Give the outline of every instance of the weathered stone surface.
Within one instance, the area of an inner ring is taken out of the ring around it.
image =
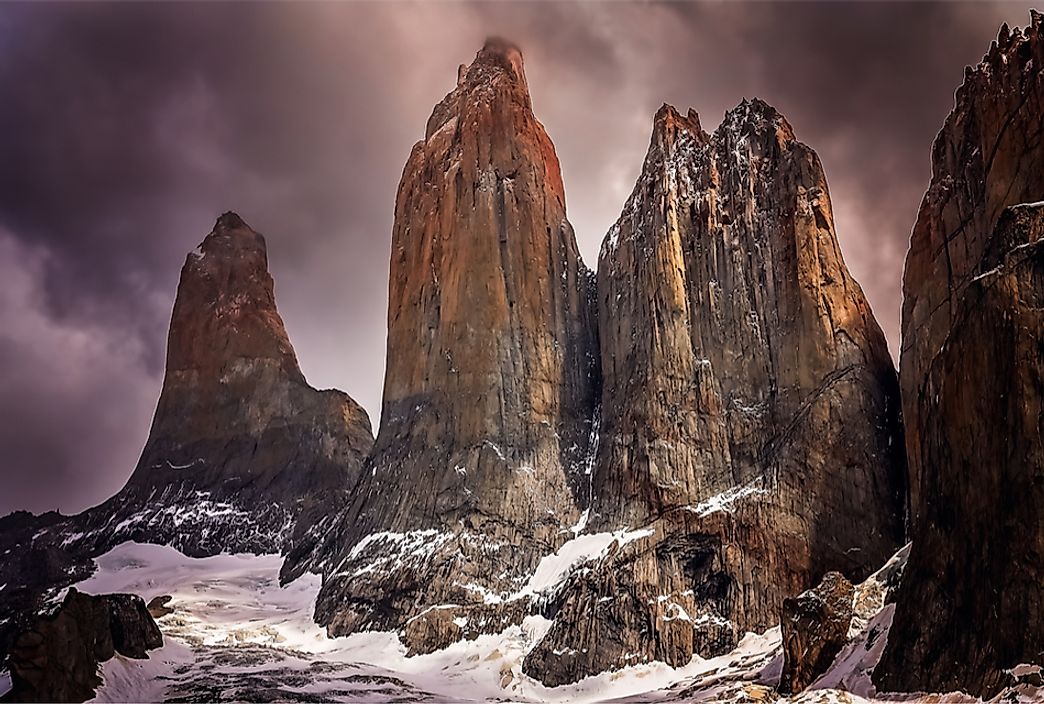
[[[362,408],[340,391],[316,391],[305,382],[276,306],[264,238],[233,213],[225,213],[197,250],[189,254],[183,267],[168,340],[166,373],[150,435],[133,475],[119,495],[80,516],[84,537],[78,542],[94,553],[126,540],[169,544],[190,555],[200,556],[224,552],[282,552],[298,542],[309,543],[308,528],[343,505],[373,440],[368,419]]]
[[[94,691],[102,682],[98,674],[98,665],[118,653],[126,657],[142,659],[148,657],[147,651],[163,646],[162,635],[141,598],[130,594],[87,595],[71,588],[56,613],[37,618],[30,627],[17,635],[7,663],[11,674],[12,689],[5,697],[5,701],[34,702],[79,702],[94,697]]]
[[[553,628],[526,660],[526,671],[548,683],[568,682],[602,670],[656,658],[676,665],[728,651],[746,631],[761,631],[777,623],[781,599],[811,587],[830,569],[861,581],[903,542],[905,479],[897,379],[883,336],[839,252],[823,170],[814,152],[796,140],[788,122],[769,106],[757,100],[740,103],[711,136],[702,130],[697,117],[664,106],[657,115],[642,175],[602,248],[598,279],[600,344],[604,383],[590,522],[592,529],[648,526],[654,534],[629,545],[567,586]],[[692,621],[670,616],[685,611]]]
[[[828,669],[848,640],[849,629],[852,621],[855,589],[850,582],[837,572],[828,572],[818,586],[795,597],[784,599],[781,620],[784,660],[779,689],[782,694],[793,694],[803,691]]]
[[[581,262],[566,212],[560,167],[551,142],[533,113],[519,50],[503,40],[490,40],[460,73],[457,86],[435,109],[406,164],[397,197],[392,247],[387,365],[381,426],[374,449],[349,509],[332,529],[326,553],[306,566],[324,571],[324,585],[317,604],[317,619],[338,634],[369,628],[397,628],[428,607],[441,604],[476,605],[518,590],[541,557],[563,542],[588,501],[588,449],[598,381],[592,276]],[[286,577],[301,571],[300,563],[287,567]]]
[[[850,567],[870,568],[892,554],[901,531],[899,497],[903,466],[895,373],[882,334],[857,283],[849,276],[838,248],[824,173],[815,152],[796,140],[788,122],[771,107],[755,99],[732,109],[714,135],[704,133],[694,112],[685,118],[667,105],[658,113],[642,176],[603,247],[599,269],[600,335],[604,381],[601,438],[594,480],[593,525],[640,525],[671,509],[694,505],[716,494],[753,481],[806,487],[804,518],[846,508],[852,513],[820,536],[810,531],[811,550],[818,559],[857,546],[875,552],[852,560]],[[873,536],[865,547],[861,535]]]
[[[1033,11],[1031,27],[1009,31],[1006,25],[980,65],[968,71],[932,151],[933,174],[912,234],[905,270],[901,378],[911,475],[912,547],[887,648],[875,675],[879,689],[945,691],[957,689],[989,696],[1008,682],[1003,670],[1025,663],[1043,664],[1044,618],[1044,456],[1042,445],[1044,389],[1044,282],[1040,240],[1042,225],[1040,204],[1009,207],[1044,200],[1044,46],[1041,15]]]
[[[168,595],[164,595],[155,597],[148,602],[147,607],[150,614],[153,618],[161,618],[174,612],[174,608],[167,605],[172,601],[172,597]]]

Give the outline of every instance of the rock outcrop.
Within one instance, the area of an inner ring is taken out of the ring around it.
[[[590,529],[648,528],[650,535],[625,546],[568,585],[551,631],[527,659],[526,671],[553,685],[596,672],[653,659],[681,666],[697,653],[707,656],[729,651],[745,631],[761,631],[777,623],[781,599],[811,587],[830,569],[861,581],[903,542],[905,501],[905,467],[896,375],[883,336],[858,285],[847,272],[838,247],[824,173],[815,152],[796,140],[786,120],[764,102],[741,102],[711,136],[701,129],[697,116],[664,106],[656,116],[650,148],[638,183],[602,248],[598,274],[599,328],[603,382],[600,437],[593,479]]]
[[[140,597],[128,594],[87,595],[71,588],[55,613],[39,617],[25,630],[16,636],[7,664],[10,670],[12,689],[4,696],[4,701],[25,702],[80,702],[92,698],[101,681],[97,667],[117,654],[136,659],[148,658],[148,651],[162,646],[163,640],[159,629]]]
[[[392,247],[387,364],[381,425],[374,449],[350,505],[318,561],[290,560],[288,578],[306,567],[325,571],[324,585],[317,604],[317,619],[336,635],[369,628],[396,629],[434,605],[481,606],[519,590],[541,557],[565,541],[587,503],[589,446],[598,387],[593,278],[580,259],[566,211],[559,164],[551,142],[533,113],[519,49],[502,40],[489,40],[470,65],[460,67],[457,86],[435,108],[404,169],[396,201]]]
[[[306,383],[276,307],[264,238],[233,212],[223,214],[197,250],[189,254],[183,267],[170,327],[165,378],[148,442],[126,487],[113,498],[79,517],[81,534],[72,543],[96,554],[126,540],[169,544],[190,555],[201,556],[223,552],[273,553],[317,539],[308,529],[343,505],[373,440],[366,412],[344,393],[335,390],[317,391]]]
[[[875,676],[881,690],[962,691],[989,696],[1009,682],[1004,670],[1023,664],[1044,665],[1044,464],[1042,408],[1044,393],[1044,206],[1044,46],[1041,15],[1033,12],[1031,27],[1009,31],[1006,25],[978,68],[970,69],[933,148],[933,175],[914,228],[905,268],[901,380],[911,474],[912,548],[887,648]]]
[[[784,660],[779,689],[782,694],[795,694],[803,691],[819,677],[825,673],[848,641],[849,631],[853,616],[855,587],[839,573],[829,571],[817,587],[783,602],[781,621]]]

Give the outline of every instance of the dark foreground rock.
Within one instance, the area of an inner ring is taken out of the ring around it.
[[[884,691],[965,691],[988,698],[1008,684],[1011,667],[1044,664],[1044,434],[1044,248],[1041,243],[1044,190],[1044,21],[1035,11],[1028,29],[1009,31],[1006,26],[980,65],[969,70],[933,149],[933,175],[913,231],[905,269],[901,375],[912,489],[911,552],[886,650],[874,679]]]
[[[847,642],[854,611],[853,604],[856,588],[839,573],[829,572],[817,587],[798,596],[784,600],[781,615],[784,661],[779,690],[783,694],[800,693],[826,671]]]
[[[88,595],[71,588],[64,600],[54,613],[36,618],[30,626],[15,637],[8,662],[13,687],[3,700],[15,702],[81,702],[93,697],[95,690],[102,682],[97,667],[117,654],[140,660],[148,657],[148,651],[162,646],[163,640],[159,629],[140,597],[128,594]]]

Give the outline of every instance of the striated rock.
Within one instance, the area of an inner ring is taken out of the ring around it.
[[[12,688],[5,696],[4,701],[35,702],[78,702],[93,698],[95,689],[103,682],[97,673],[98,665],[118,654],[131,658],[143,659],[148,657],[147,651],[163,645],[161,632],[139,596],[127,594],[87,595],[71,587],[60,607],[52,614],[37,618],[30,627],[16,636],[7,664],[10,670]]]
[[[1044,452],[1041,445],[1044,390],[1044,266],[1040,241],[1044,192],[1044,97],[1042,18],[1034,11],[1030,28],[1010,31],[1006,26],[979,66],[969,71],[932,150],[933,175],[914,226],[905,269],[901,377],[911,475],[912,547],[886,651],[874,676],[880,690],[963,691],[988,698],[1009,682],[1004,670],[1023,664],[1044,664],[1044,590]]]
[[[784,661],[779,690],[782,694],[793,694],[801,692],[827,671],[848,640],[849,629],[853,618],[853,602],[856,588],[839,573],[829,572],[815,589],[809,590],[796,597],[784,600],[781,619]]]
[[[628,546],[567,586],[553,628],[526,660],[526,671],[550,684],[569,682],[599,671],[653,659],[682,666],[696,653],[709,657],[730,650],[742,634],[774,626],[782,599],[811,587],[830,569],[861,581],[902,543],[905,477],[897,379],[884,339],[858,284],[849,275],[838,248],[823,168],[813,151],[796,140],[788,122],[771,107],[758,100],[742,102],[711,136],[702,130],[697,116],[664,106],[656,116],[650,148],[638,183],[602,248],[598,276],[599,322],[603,384],[600,437],[593,480],[590,526],[595,529],[648,526],[653,535]]]
[[[869,531],[875,554],[854,558],[846,567],[867,569],[893,553],[900,531],[902,463],[895,374],[882,334],[859,287],[849,275],[838,249],[824,173],[815,152],[796,140],[789,123],[769,105],[747,100],[730,112],[714,135],[704,133],[694,112],[684,118],[667,105],[659,111],[643,172],[621,217],[604,242],[599,269],[599,308],[603,374],[602,435],[594,479],[592,525],[641,525],[673,509],[686,508],[745,484],[805,486],[807,520],[812,510],[853,509],[823,536],[813,536],[811,551],[816,560],[861,544],[860,536]]]
[[[201,556],[223,552],[279,553],[298,543],[316,540],[306,531],[322,517],[340,508],[373,441],[368,419],[362,408],[339,390],[317,391],[306,383],[276,307],[264,238],[234,213],[224,213],[196,251],[190,253],[183,268],[169,332],[166,373],[150,435],[133,475],[119,495],[80,516],[82,535],[76,542],[95,554],[126,540],[169,544],[190,555]]]
[[[303,569],[322,569],[325,579],[316,610],[317,619],[337,635],[364,629],[400,629],[413,617],[436,605],[478,606],[503,599],[521,587],[540,559],[566,540],[587,504],[588,454],[598,381],[592,274],[582,265],[567,214],[559,165],[552,143],[533,113],[519,49],[494,38],[459,73],[458,85],[434,108],[423,139],[415,145],[404,170],[397,197],[392,247],[387,365],[380,432],[350,507],[331,530],[325,549],[308,557],[293,554],[283,577],[292,577]],[[442,626],[431,642],[445,641]]]

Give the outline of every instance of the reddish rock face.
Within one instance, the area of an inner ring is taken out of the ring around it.
[[[195,252],[190,253],[183,268],[168,338],[167,369],[151,432],[138,464],[126,487],[114,498],[80,516],[91,552],[127,540],[172,544],[187,554],[204,555],[227,551],[281,552],[298,543],[315,540],[306,534],[313,523],[342,507],[372,441],[368,419],[362,408],[340,391],[317,391],[306,384],[275,303],[264,238],[233,213],[225,213]]]
[[[1023,663],[1043,664],[1044,629],[1044,453],[1042,449],[1044,390],[1044,254],[1042,247],[1044,183],[1044,45],[1041,16],[1034,11],[1030,28],[1009,32],[1006,26],[980,65],[969,71],[933,149],[933,177],[914,226],[905,271],[901,377],[912,490],[912,548],[886,650],[875,675],[880,690],[963,691],[988,697],[1009,682],[1004,670]]]
[[[652,535],[633,541],[567,586],[553,628],[526,660],[526,671],[550,684],[569,682],[599,671],[655,659],[682,666],[696,653],[707,656],[729,651],[746,631],[760,631],[778,623],[781,600],[815,585],[827,570],[837,570],[858,581],[885,562],[903,540],[905,482],[897,380],[885,341],[861,291],[847,271],[838,248],[823,169],[813,151],[796,140],[789,124],[771,107],[755,99],[732,110],[712,136],[703,131],[694,112],[684,117],[667,105],[658,113],[642,175],[602,249],[598,279],[600,344],[604,385],[591,514],[592,528],[646,527]]]
[[[533,113],[520,52],[503,40],[491,40],[459,74],[458,84],[433,111],[423,140],[415,145],[404,170],[397,197],[392,245],[387,366],[381,426],[371,459],[326,558],[328,575],[318,606],[319,618],[338,634],[366,627],[396,628],[431,604],[482,602],[484,592],[507,593],[519,587],[540,558],[565,540],[587,502],[588,478],[585,473],[598,381],[592,274],[582,265],[567,216],[559,164],[550,140]]]

